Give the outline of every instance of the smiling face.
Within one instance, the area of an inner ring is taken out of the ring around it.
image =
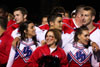
[[[84,45],[88,45],[89,39],[89,35],[90,35],[88,30],[84,30],[81,32],[83,33],[78,35],[78,40],[79,38],[78,42],[83,44]]]
[[[31,24],[28,24],[28,26],[27,30],[24,31],[27,35],[28,38],[31,38],[36,35],[35,30],[34,24],[33,23],[29,23]]]
[[[46,36],[46,43],[50,46],[55,45],[56,41],[54,34],[52,31],[49,31]]]

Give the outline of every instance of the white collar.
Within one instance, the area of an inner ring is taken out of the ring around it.
[[[76,23],[75,19],[74,18],[72,19],[76,27],[76,28],[80,28],[79,27]]]

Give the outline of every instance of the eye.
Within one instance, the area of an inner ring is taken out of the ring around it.
[[[58,21],[60,23],[63,21]]]
[[[85,37],[88,37],[90,35],[85,35]]]
[[[45,36],[47,37],[54,38],[54,36],[50,35]]]

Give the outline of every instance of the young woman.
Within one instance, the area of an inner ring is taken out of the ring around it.
[[[82,27],[76,29],[74,39],[74,43],[71,44],[67,44],[69,45],[65,47],[64,50],[65,51],[68,58],[68,60],[69,66],[67,67],[74,67],[72,66],[79,67],[92,67],[91,64],[92,61],[93,63],[93,59],[91,62],[91,57],[93,53],[92,48],[93,47],[88,46],[92,43],[90,43],[90,39],[89,36],[90,36],[88,28],[84,26],[80,26]]]
[[[44,56],[53,56],[59,58],[60,62],[60,67],[67,67],[68,66],[67,57],[63,49],[62,49],[58,46],[57,45],[58,41],[59,42],[61,38],[61,33],[56,29],[51,29],[47,31],[45,36],[46,44],[42,46],[37,48],[33,53],[29,61],[29,63],[28,67],[37,67],[40,65],[38,63],[40,58]],[[49,62],[49,61],[48,60],[48,62]]]
[[[22,23],[19,28],[19,32],[21,35],[20,43],[16,48],[16,50],[13,46],[11,49],[8,62],[7,65],[7,67],[25,67],[26,66],[29,59],[32,53],[36,48],[38,46],[36,38],[35,30],[34,23],[31,21],[26,21]]]

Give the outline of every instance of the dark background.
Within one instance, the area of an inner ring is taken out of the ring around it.
[[[0,4],[6,4],[8,6],[9,10],[9,12],[13,13],[14,8],[19,7],[24,7],[28,10],[29,14],[28,13],[28,18],[39,24],[40,23],[40,19],[43,15],[48,14],[49,14],[49,13],[54,6],[63,6],[65,9],[70,11],[70,12],[74,10],[76,7],[76,6],[81,5],[88,5],[93,7],[93,9],[94,7],[97,13],[96,17],[95,22],[99,19],[99,14],[100,10],[99,6],[100,8],[99,0],[0,0],[1,1]]]

